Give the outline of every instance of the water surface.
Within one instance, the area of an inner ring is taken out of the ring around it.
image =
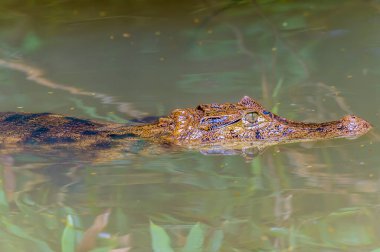
[[[107,154],[101,161],[88,155],[74,157],[64,152],[53,155],[26,151],[2,156],[0,203],[0,251],[76,251],[108,251],[119,248],[123,251],[351,251],[380,251],[379,150],[377,126],[380,122],[379,80],[380,56],[380,3],[376,1],[240,1],[202,1],[188,2],[147,1],[124,4],[114,1],[104,4],[99,1],[83,2],[67,1],[36,5],[31,1],[24,5],[1,3],[0,26],[0,95],[1,111],[52,112],[92,119],[125,122],[146,116],[164,115],[176,108],[193,107],[200,103],[237,102],[244,95],[252,96],[274,112],[295,120],[322,121],[338,119],[346,114],[356,114],[370,121],[375,128],[370,134],[355,140],[338,139],[322,142],[285,145],[269,148],[252,160],[240,156],[204,155],[195,151],[171,151],[158,155],[147,151],[143,142],[122,156]]]

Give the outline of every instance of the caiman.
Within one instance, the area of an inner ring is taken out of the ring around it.
[[[245,95],[238,103],[206,104],[199,105],[194,108],[176,109],[168,116],[159,118],[154,123],[136,124],[120,124],[82,119],[68,116],[48,113],[0,113],[0,145],[5,149],[12,147],[21,148],[27,146],[52,149],[58,149],[66,148],[72,150],[78,149],[90,152],[101,149],[110,149],[114,147],[120,150],[121,146],[128,146],[128,142],[140,139],[150,142],[170,146],[178,146],[187,148],[213,151],[218,150],[239,149],[253,147],[263,147],[277,144],[304,141],[318,140],[336,138],[355,138],[368,132],[372,128],[369,122],[354,115],[347,115],[339,120],[320,123],[298,122],[281,117],[267,110],[256,101]]]

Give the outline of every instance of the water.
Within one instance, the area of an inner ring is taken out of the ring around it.
[[[56,154],[28,152],[13,153],[2,157],[0,202],[0,251],[75,251],[108,251],[119,248],[125,251],[379,251],[379,232],[379,148],[377,126],[380,120],[379,91],[380,41],[378,1],[326,1],[318,3],[314,1],[197,1],[192,3],[147,1],[124,4],[113,2],[106,4],[90,2],[81,4],[57,1],[46,5],[1,3],[0,86],[1,111],[52,112],[93,119],[123,122],[148,115],[164,115],[176,108],[193,107],[200,103],[235,102],[245,95],[252,96],[272,111],[296,120],[321,121],[336,119],[352,112],[370,121],[375,128],[370,134],[355,140],[340,139],[321,142],[285,145],[269,148],[251,161],[239,156],[203,155],[195,151],[178,151],[155,155],[138,146],[134,154],[116,155],[109,153],[101,158],[86,156],[68,158],[67,153]]]

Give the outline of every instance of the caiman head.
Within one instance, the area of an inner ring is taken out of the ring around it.
[[[366,121],[356,116],[348,115],[339,120],[335,121],[320,123],[311,123],[297,122],[286,119],[270,112],[250,97],[245,96],[237,103],[211,104],[206,104],[200,105],[195,108],[174,110],[168,117],[161,118],[159,124],[167,129],[169,134],[165,134],[166,140],[177,145],[198,147],[207,145],[230,146],[240,145],[243,146],[250,146],[269,145],[281,143],[316,140],[340,137],[354,138],[364,134],[371,129],[371,125]]]

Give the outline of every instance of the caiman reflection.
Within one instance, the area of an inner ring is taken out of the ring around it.
[[[296,122],[276,115],[267,110],[254,100],[246,96],[237,103],[205,104],[192,108],[174,110],[169,116],[159,118],[156,122],[148,124],[139,124],[127,125],[80,119],[72,117],[47,113],[0,113],[0,141],[3,147],[14,146],[43,146],[49,148],[62,148],[79,149],[91,152],[100,149],[111,149],[116,146],[127,146],[129,142],[138,139],[144,139],[153,143],[204,150],[217,148],[222,149],[235,149],[249,147],[263,147],[278,144],[302,141],[320,140],[340,137],[353,138],[363,135],[371,129],[371,125],[366,121],[356,116],[348,115],[339,120],[319,123]]]

